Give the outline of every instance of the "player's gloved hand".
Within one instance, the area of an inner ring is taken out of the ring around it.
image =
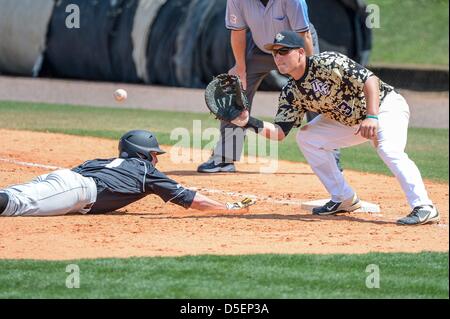
[[[256,201],[252,199],[248,198],[244,198],[244,199],[238,202],[230,203],[226,203],[226,206],[228,210],[238,210],[246,208],[252,205],[256,204]]]
[[[205,91],[205,101],[207,106],[210,111],[217,119],[230,123],[235,120],[237,121],[235,125],[245,125],[245,114],[248,118],[248,112],[243,112],[249,110],[250,106],[245,91],[242,86],[240,78],[234,75],[224,74],[218,74],[208,85]]]
[[[378,129],[378,119],[367,118],[363,120],[355,134],[356,135],[361,132],[361,136],[368,139],[372,139],[376,138]]]

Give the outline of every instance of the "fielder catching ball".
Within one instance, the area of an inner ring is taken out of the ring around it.
[[[230,30],[230,41],[234,58],[236,64],[227,72],[231,75],[239,76],[249,104],[249,112],[251,112],[251,105],[255,94],[263,79],[276,68],[269,50],[264,49],[264,44],[271,41],[276,34],[284,30],[296,31],[305,41],[305,49],[308,56],[320,52],[317,33],[313,25],[309,20],[308,7],[305,0],[278,0],[274,1],[264,0],[227,0],[225,22],[226,28]],[[220,137],[210,158],[198,167],[197,171],[202,173],[235,172],[236,170],[234,163],[240,159],[244,145],[244,132],[228,121],[222,121],[220,127]],[[307,111],[306,115],[309,122],[318,114]],[[336,163],[340,168],[340,153],[336,149]],[[251,37],[247,38],[247,31],[250,31]]]
[[[151,132],[139,130],[129,132],[122,136],[119,143],[119,158],[90,160],[71,170],[67,169],[39,176],[29,183],[11,186],[0,191],[0,216],[48,216],[63,215],[71,213],[105,213],[117,210],[152,194],[156,195],[166,202],[171,202],[182,207],[200,210],[215,211],[240,210],[254,204],[253,200],[247,198],[241,201],[233,203],[221,203],[211,199],[197,192],[185,188],[156,169],[157,157],[165,152],[161,150],[155,136]]]
[[[311,167],[331,196],[331,200],[321,207],[313,209],[313,214],[322,215],[331,215],[340,212],[350,212],[360,208],[360,200],[336,165],[332,150],[360,144],[372,140],[378,154],[398,180],[412,209],[409,215],[398,220],[398,224],[413,225],[439,222],[439,213],[428,196],[420,173],[414,162],[410,160],[405,151],[409,118],[409,106],[403,97],[391,86],[378,79],[372,72],[342,54],[334,52],[326,52],[308,57],[306,54],[304,41],[296,32],[284,31],[276,35],[274,42],[264,46],[271,51],[280,73],[290,75],[289,81],[280,94],[278,111],[273,124],[249,116],[249,112],[241,105],[226,105],[226,107],[235,107],[242,110],[239,116],[229,122],[241,127],[253,129],[265,137],[282,141],[293,127],[300,127],[305,111],[311,111],[321,114],[299,130],[297,136],[297,143]],[[229,87],[235,87],[220,80],[217,88],[208,88],[221,91],[224,86],[229,88],[225,92],[239,93],[238,89],[231,92]],[[210,109],[217,108],[221,100],[207,99],[205,100],[211,104]],[[206,97],[212,95],[206,91]],[[234,112],[222,112],[229,115]],[[222,99],[221,94],[215,94]]]

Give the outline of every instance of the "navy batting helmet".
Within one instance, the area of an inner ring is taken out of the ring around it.
[[[126,133],[120,138],[118,149],[120,158],[141,158],[151,160],[150,152],[155,152],[159,154],[164,154],[164,151],[160,149],[158,142],[154,134],[148,131],[142,130],[134,130]]]

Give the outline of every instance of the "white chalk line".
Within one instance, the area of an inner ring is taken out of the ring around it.
[[[297,206],[301,206],[302,201],[288,200],[281,200],[273,199],[269,197],[265,196],[259,196],[251,194],[244,194],[237,192],[229,192],[221,190],[195,187],[190,187],[190,189],[205,192],[212,194],[219,194],[231,196],[235,196],[248,197],[259,201],[263,201],[276,204],[292,205]],[[0,158],[0,161],[27,167],[36,167],[51,170],[65,169],[66,168],[56,166],[27,162],[18,161],[10,159]],[[369,212],[369,214],[379,217],[383,217],[383,214],[377,213]],[[447,224],[435,224],[435,226],[440,227],[447,227]],[[395,218],[390,220],[396,220]]]
[[[273,199],[269,197],[253,195],[254,194],[247,194],[236,192],[230,192],[214,189],[192,187],[191,187],[189,188],[193,190],[207,192],[211,194],[221,194],[230,196],[234,196],[247,197],[252,199],[275,203],[278,204],[283,204],[300,206],[302,202],[301,201],[289,200],[281,200]]]
[[[35,163],[25,162],[8,159],[2,158],[0,158],[0,161],[18,165],[23,166],[32,167],[45,168],[43,169],[54,170],[63,169],[65,168],[55,166],[39,164]]]

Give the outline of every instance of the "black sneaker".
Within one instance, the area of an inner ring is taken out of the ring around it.
[[[359,199],[355,193],[351,198],[342,202],[335,202],[331,200],[324,205],[325,206],[317,207],[312,209],[312,213],[315,215],[323,215],[321,216],[332,215],[341,212],[351,212],[360,208],[361,204]]]
[[[401,225],[421,225],[429,223],[439,223],[440,219],[439,213],[435,206],[429,205],[425,205],[423,206],[419,206],[415,207],[409,215],[398,220],[397,223]]]
[[[7,206],[9,201],[9,196],[5,193],[0,193],[0,216],[3,213]]]
[[[209,161],[202,164],[197,168],[197,172],[204,173],[209,173],[226,172],[231,172],[229,173],[236,172],[236,171],[234,163],[221,163],[215,164],[214,161]]]

